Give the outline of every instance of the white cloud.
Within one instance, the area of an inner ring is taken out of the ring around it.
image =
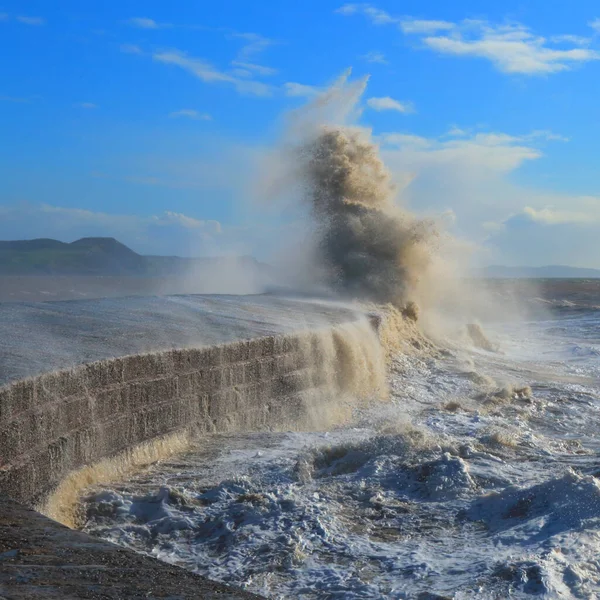
[[[271,76],[277,74],[277,69],[260,65],[254,63],[250,63],[241,61],[232,61],[231,65],[236,66],[248,71],[254,72],[259,75],[264,76]]]
[[[449,134],[437,138],[425,138],[408,134],[385,133],[380,136],[384,149],[394,148],[390,154],[395,165],[402,164],[410,170],[420,171],[424,168],[439,167],[458,167],[461,171],[478,169],[483,176],[486,172],[503,173],[512,171],[527,161],[541,158],[542,152],[531,144],[534,138],[530,134],[519,136],[493,132],[479,133],[466,137],[462,130],[458,132],[459,137],[448,138]]]
[[[335,13],[340,14],[347,16],[355,14],[360,11],[360,4],[345,4],[334,11]]]
[[[453,125],[445,135],[451,137],[460,137],[468,135],[468,132],[461,128],[455,125]]]
[[[250,71],[246,69],[239,68],[235,68],[228,72],[234,76],[240,78],[250,79],[253,77],[253,73]]]
[[[423,137],[407,132],[391,132],[378,136],[382,155],[398,185],[403,202],[421,215],[441,214],[451,206],[456,216],[455,223],[450,225],[455,234],[476,244],[478,249],[473,258],[485,264],[570,264],[576,266],[600,267],[600,197],[556,194],[534,186],[514,183],[513,173],[524,165],[534,161],[542,163],[537,170],[543,169],[543,147],[550,143],[559,142],[565,139],[550,131],[533,131],[520,134],[476,131],[466,128],[457,128],[439,137]]]
[[[382,141],[386,146],[407,147],[418,148],[422,149],[431,147],[433,143],[431,140],[417,135],[397,133],[387,133],[380,136]]]
[[[171,27],[171,25],[167,24],[159,23],[152,19],[144,17],[137,17],[129,19],[125,22],[131,26],[142,29],[158,29],[162,28]]]
[[[575,65],[599,59],[600,54],[594,50],[578,47],[565,49],[550,47],[546,38],[535,35],[524,25],[494,25],[478,21],[464,21],[461,26],[450,35],[430,36],[421,38],[425,46],[441,54],[448,54],[456,56],[484,58],[492,62],[497,69],[505,73],[515,74],[536,75],[550,74],[570,69]]]
[[[32,26],[40,26],[45,24],[45,20],[40,17],[35,17],[18,15],[16,18],[17,21],[24,24]]]
[[[357,3],[353,4],[345,4],[334,12],[347,16],[357,14],[363,14],[369,18],[375,25],[383,25],[397,22],[399,21],[388,14],[388,13],[369,4],[365,3]]]
[[[190,217],[183,214],[170,211],[166,211],[158,216],[149,217],[151,222],[160,226],[175,225],[179,225],[187,229],[203,229],[211,233],[218,234],[222,232],[222,227],[219,221],[213,220],[201,220]]]
[[[265,37],[255,33],[236,33],[231,33],[231,37],[244,40],[246,43],[241,49],[238,54],[238,60],[243,61],[247,61],[253,57],[267,49],[269,47],[276,44],[276,41]]]
[[[271,95],[271,87],[261,82],[244,80],[229,73],[220,71],[207,62],[202,59],[190,57],[184,53],[177,50],[172,51],[153,53],[153,59],[158,62],[177,66],[185,70],[206,83],[222,83],[231,84],[239,92],[243,94],[249,94],[259,96],[267,96]]]
[[[187,118],[194,120],[200,120],[209,121],[213,119],[209,114],[205,113],[200,113],[199,111],[192,109],[182,109],[177,111],[171,112],[169,115],[170,118],[178,118],[182,117]]]
[[[122,44],[120,47],[120,51],[127,54],[135,54],[139,55],[143,54],[143,52],[141,48],[137,45],[133,44]]]
[[[78,108],[89,109],[94,109],[98,108],[98,105],[94,103],[88,102],[82,102],[74,104],[74,107]]]
[[[417,36],[426,48],[442,54],[464,57],[474,57],[489,60],[501,72],[513,74],[542,75],[554,73],[570,69],[579,64],[600,59],[600,52],[586,47],[590,42],[588,38],[566,34],[553,36],[550,40],[535,34],[527,27],[521,24],[496,24],[481,20],[467,19],[454,23],[441,20],[428,20],[409,17],[395,17],[369,4],[346,4],[335,12],[345,15],[362,14],[368,17],[376,25],[396,25],[404,34]],[[600,31],[600,19],[596,19],[589,24],[595,31]]]
[[[562,43],[567,43],[572,44],[578,46],[588,46],[592,41],[590,38],[582,36],[566,34],[561,35],[557,35],[550,38],[552,42],[559,44]]]
[[[529,191],[526,195],[522,190],[515,189],[517,201],[529,203],[524,208],[514,211],[506,217],[483,224],[489,235],[485,241],[485,246],[492,255],[493,261],[517,265],[530,264],[535,265],[561,264],[596,268],[600,267],[598,260],[600,253],[600,197],[586,196],[562,196]]]
[[[294,82],[287,82],[283,84],[283,87],[286,95],[292,97],[305,97],[309,98],[317,95],[323,91],[319,88],[314,86],[301,84]]]
[[[375,25],[387,25],[392,24],[397,26],[405,33],[428,34],[443,30],[449,30],[455,28],[454,24],[446,21],[418,19],[410,17],[394,17],[385,11],[367,3],[345,4],[334,12],[347,16],[361,14],[365,16]]]
[[[553,207],[545,207],[540,209],[536,209],[528,206],[523,209],[523,214],[530,218],[532,221],[546,225],[571,224],[592,225],[600,223],[600,199],[593,197],[586,197],[578,199],[579,210],[562,209]]]
[[[548,141],[559,141],[566,142],[570,141],[568,137],[556,134],[549,130],[534,130],[529,134],[528,138],[532,140],[541,139]]]
[[[442,30],[453,30],[456,24],[445,21],[437,20],[424,20],[410,18],[401,20],[399,24],[402,31],[407,34],[432,34]]]
[[[365,61],[370,63],[381,64],[389,64],[384,54],[380,52],[375,51],[371,51],[361,57]]]
[[[372,97],[367,100],[367,105],[371,108],[377,111],[392,110],[406,114],[415,111],[411,104],[400,102],[388,96],[385,97]]]

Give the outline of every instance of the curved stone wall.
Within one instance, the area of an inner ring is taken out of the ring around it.
[[[360,319],[354,322],[295,335],[272,336],[204,348],[177,350],[115,358],[22,380],[0,388],[0,493],[29,506],[39,506],[71,472],[141,444],[178,431],[212,432],[323,427],[342,417],[345,411],[344,396],[363,397],[384,388],[384,360],[372,321]]]

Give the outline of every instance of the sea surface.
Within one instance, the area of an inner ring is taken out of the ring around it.
[[[234,584],[271,598],[358,599],[411,599],[600,598],[600,280],[549,282],[526,290],[505,282],[491,284],[494,294],[521,293],[530,309],[522,319],[489,321],[481,325],[492,347],[485,350],[463,339],[437,339],[437,351],[394,355],[389,369],[390,401],[359,411],[352,423],[331,431],[220,435],[202,440],[191,453],[154,465],[126,483],[87,490],[85,531],[215,579]]]

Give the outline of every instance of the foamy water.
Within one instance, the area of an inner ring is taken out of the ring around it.
[[[205,575],[275,598],[528,598],[534,595],[549,598],[597,598],[600,593],[600,444],[600,311],[568,310],[517,325],[486,326],[486,334],[499,349],[498,354],[449,341],[443,352],[394,353],[390,369],[391,403],[360,409],[353,424],[329,432],[271,433],[213,437],[203,441],[189,454],[157,464],[125,484],[91,490],[86,502],[88,532]]]

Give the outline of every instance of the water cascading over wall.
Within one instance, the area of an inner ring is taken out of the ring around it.
[[[176,350],[116,358],[49,373],[13,383],[0,389],[0,493],[68,523],[68,511],[61,513],[79,486],[92,483],[95,476],[91,465],[117,457],[122,462],[159,458],[161,454],[184,449],[188,436],[206,433],[262,430],[317,429],[327,427],[348,417],[356,400],[385,395],[385,361],[373,323],[364,317],[353,322],[294,335],[265,337],[205,348]]]

